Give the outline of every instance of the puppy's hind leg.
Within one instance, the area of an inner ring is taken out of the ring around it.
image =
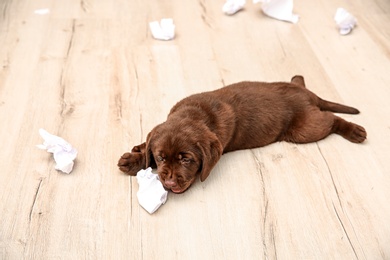
[[[304,77],[300,75],[294,75],[296,76],[292,77],[291,82],[293,84],[301,87],[303,88],[307,87],[305,85]]]
[[[281,140],[297,143],[306,143],[318,141],[333,133],[339,134],[349,141],[356,143],[362,143],[366,138],[367,134],[364,128],[351,122],[348,122],[341,118],[336,116],[330,112],[322,111],[316,108],[312,108],[304,114],[297,117],[283,136]]]
[[[367,137],[367,135],[366,131],[362,126],[349,122],[348,122],[341,118],[336,116],[333,117],[335,117],[332,130],[333,132],[342,136],[346,139],[352,142],[356,143],[360,143],[364,141]]]

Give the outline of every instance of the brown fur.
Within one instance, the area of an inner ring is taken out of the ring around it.
[[[213,91],[192,95],[178,102],[171,110],[166,121],[156,127],[148,134],[146,142],[134,147],[130,153],[125,153],[119,160],[118,165],[120,170],[130,175],[135,175],[139,170],[150,166],[156,167],[161,181],[165,187],[176,193],[181,193],[188,189],[199,175],[202,182],[207,178],[222,154],[230,151],[260,147],[279,141],[285,141],[297,143],[305,143],[318,141],[333,133],[339,134],[351,142],[360,143],[366,139],[366,132],[364,128],[334,115],[332,112],[355,114],[359,113],[358,109],[323,100],[305,88],[303,76],[294,76],[290,83],[284,82],[269,83],[259,82],[241,82]]]

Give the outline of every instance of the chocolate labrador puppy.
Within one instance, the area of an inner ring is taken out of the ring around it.
[[[148,134],[146,142],[134,147],[130,153],[123,154],[118,163],[119,169],[128,174],[134,176],[139,170],[150,166],[157,167],[158,174],[163,185],[175,193],[181,193],[187,190],[199,175],[202,182],[206,179],[222,154],[235,150],[256,148],[280,141],[286,141],[296,143],[305,143],[318,141],[333,133],[337,134],[354,143],[362,143],[366,138],[366,132],[364,128],[334,115],[332,112],[352,114],[359,114],[358,110],[351,107],[323,100],[305,88],[303,76],[294,76],[290,82],[265,83],[261,82],[242,82],[230,85],[217,90],[193,95],[186,98],[177,103],[171,110],[166,121],[156,127]]]

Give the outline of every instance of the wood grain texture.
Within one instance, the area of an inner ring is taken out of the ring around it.
[[[271,19],[262,14],[259,6],[248,2],[244,10],[233,16],[225,16],[221,11],[224,1],[178,1],[72,0],[66,1],[44,0],[5,0],[0,2],[0,172],[0,259],[390,259],[390,163],[389,159],[390,135],[390,2],[386,0],[368,1],[304,0],[295,2],[294,11],[302,17],[296,25]],[[169,194],[167,203],[151,216],[139,206],[136,195],[138,188],[136,179],[123,175],[115,166],[120,155],[145,140],[147,133],[157,124],[164,121],[171,107],[182,98],[193,93],[211,90],[242,80],[269,81],[287,81],[295,74],[304,74],[308,88],[322,97],[359,108],[361,115],[341,115],[346,119],[363,125],[368,133],[368,140],[360,145],[350,143],[339,136],[333,135],[320,142],[304,145],[276,143],[264,148],[233,152],[224,155],[206,181],[197,183],[182,195]],[[36,148],[42,141],[37,132],[40,127],[67,140],[80,151],[73,172],[69,175],[56,172],[51,154]],[[147,22],[172,17],[176,25],[176,39],[165,42],[153,40]],[[358,18],[358,25],[349,36],[339,36],[333,17],[338,6],[344,7]],[[49,7],[50,13],[40,16],[33,11]]]

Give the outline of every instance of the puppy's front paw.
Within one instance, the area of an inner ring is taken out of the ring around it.
[[[121,171],[132,176],[136,176],[137,172],[142,169],[145,168],[145,154],[140,152],[133,152],[129,153],[124,153],[119,160],[117,165]]]

